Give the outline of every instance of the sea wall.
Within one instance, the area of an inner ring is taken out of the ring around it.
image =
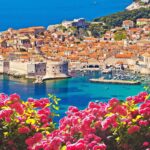
[[[26,75],[27,73],[27,63],[14,61],[10,61],[10,68],[9,72],[12,73],[16,73],[22,75]]]

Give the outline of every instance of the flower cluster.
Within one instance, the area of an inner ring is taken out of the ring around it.
[[[33,144],[37,142],[42,139],[42,135],[44,135],[48,134],[54,130],[55,128],[54,124],[52,121],[52,113],[50,109],[50,100],[46,98],[43,98],[39,100],[35,100],[31,98],[28,99],[27,102],[21,101],[20,96],[16,94],[11,94],[13,95],[8,96],[4,94],[0,94],[0,139],[4,139],[0,141],[0,149],[14,149],[12,150],[19,149],[27,149],[28,142]],[[33,136],[34,136],[34,142],[29,138]]]
[[[59,128],[46,136],[44,136],[41,140],[34,144],[29,146],[30,150],[63,150],[120,150],[150,150],[150,102],[148,94],[149,93],[143,92],[138,95],[133,97],[127,97],[126,101],[122,102],[115,98],[113,98],[107,103],[102,103],[90,102],[87,108],[83,110],[80,110],[76,107],[71,106],[66,113],[68,115],[60,120]]]
[[[39,100],[35,100],[30,98],[25,102],[21,101],[19,96],[15,94],[8,96],[4,94],[0,94],[0,139],[2,139],[0,142],[0,149],[8,149],[13,150],[17,149],[38,150],[107,150],[150,150],[150,101],[148,93],[143,92],[136,96],[129,97],[124,101],[120,101],[115,98],[110,99],[108,103],[96,102],[90,102],[87,108],[80,110],[76,107],[70,106],[67,112],[65,117],[60,120],[58,129],[55,128],[53,121],[53,117],[58,115],[52,112],[59,109],[58,104],[58,100],[55,96],[49,95],[49,97],[54,100],[50,103],[49,99],[45,98]]]

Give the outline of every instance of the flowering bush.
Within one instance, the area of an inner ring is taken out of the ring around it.
[[[50,103],[50,100],[46,98],[43,98],[39,100],[35,100],[31,98],[28,99],[27,102],[21,101],[19,95],[15,94],[8,96],[4,94],[0,94],[0,149],[3,150],[12,150],[19,149],[17,150],[24,149],[22,150],[27,149],[27,145],[32,145],[38,142],[45,136],[51,132],[55,129],[55,125],[53,122],[54,113],[53,112],[52,113],[50,108],[54,108],[58,106],[54,104],[58,102],[55,96],[53,99],[55,101]],[[51,98],[53,97],[50,94]]]
[[[117,98],[113,98],[107,103],[101,103],[90,102],[87,108],[83,110],[80,110],[76,107],[69,107],[67,114],[64,118],[60,120],[59,128],[46,136],[41,137],[37,143],[32,143],[32,142],[28,144],[28,149],[33,150],[42,150],[40,149],[49,150],[107,150],[150,150],[150,102],[148,94],[149,93],[143,92],[138,95],[133,97],[128,97],[125,102],[120,102]]]
[[[45,99],[35,100],[30,98],[27,102],[21,101],[18,95],[14,94],[9,97],[3,94],[0,95],[0,149],[5,150],[25,149],[30,150],[107,150],[150,150],[150,101],[148,93],[143,92],[138,95],[133,97],[129,97],[123,102],[122,102],[115,98],[112,98],[108,103],[96,102],[90,102],[87,108],[83,110],[80,110],[76,107],[71,106],[66,113],[67,115],[60,120],[59,127],[58,129],[54,130],[55,126],[51,119],[55,116],[51,111],[58,110],[58,100],[55,96],[49,95],[53,102],[49,103],[49,99]]]

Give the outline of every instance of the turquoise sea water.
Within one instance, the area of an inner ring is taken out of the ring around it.
[[[88,104],[89,101],[93,100],[93,101],[97,100],[104,101],[108,101],[111,97],[116,97],[122,100],[126,98],[127,96],[139,94],[138,93],[143,90],[143,86],[141,85],[123,85],[92,83],[89,82],[89,79],[95,77],[99,77],[100,73],[96,72],[89,72],[85,74],[81,73],[75,74],[75,77],[67,79],[59,80],[53,80],[47,81],[42,84],[34,84],[25,82],[21,82],[16,80],[9,80],[9,77],[5,76],[1,76],[0,81],[0,91],[5,93],[8,94],[16,93],[20,94],[22,99],[26,100],[29,96],[35,98],[47,97],[48,93],[51,93],[62,99],[61,102],[61,108],[60,112],[62,116],[64,113],[70,104],[71,105],[77,106],[81,109],[85,108]]]
[[[0,31],[6,30],[6,29],[10,27],[15,28],[21,28],[31,26],[36,26],[40,25],[47,26],[50,24],[54,24],[59,23],[64,20],[71,20],[75,18],[85,17],[87,20],[91,20],[96,17],[108,15],[116,12],[124,10],[132,1],[133,0],[41,0],[27,0],[23,1],[19,0],[0,0]]]

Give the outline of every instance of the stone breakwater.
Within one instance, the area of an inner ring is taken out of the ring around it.
[[[99,83],[103,83],[114,84],[124,84],[131,85],[135,85],[142,84],[138,81],[133,81],[119,80],[109,80],[103,79],[99,78],[101,79],[90,79],[91,82]]]

